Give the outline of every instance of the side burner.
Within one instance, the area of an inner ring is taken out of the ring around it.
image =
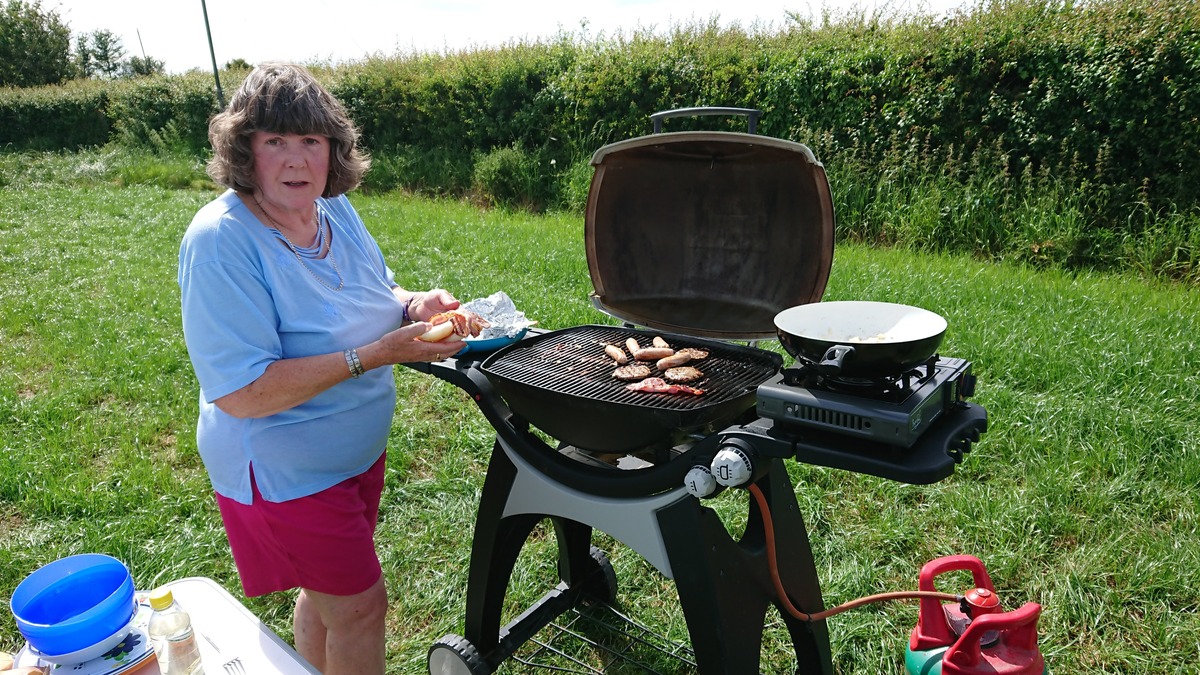
[[[827,381],[815,375],[804,376],[786,370],[758,388],[757,411],[760,416],[775,420],[782,427],[799,427],[816,429],[906,448],[911,446],[944,412],[971,395],[974,381],[968,361],[942,357],[929,366],[929,375],[918,372],[897,381],[887,380],[872,388],[871,383],[839,387],[837,381]]]

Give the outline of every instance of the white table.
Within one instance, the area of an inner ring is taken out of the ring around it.
[[[190,577],[167,583],[176,599],[191,616],[196,631],[206,675],[256,675],[261,674],[298,675],[318,675],[320,673],[222,587],[211,579],[200,577]]]
[[[226,590],[211,579],[200,577],[189,577],[167,583],[175,598],[191,617],[206,675],[321,675],[313,667]],[[154,675],[158,673],[157,662],[148,651],[150,646],[139,638],[136,648],[117,659],[100,657],[82,664],[58,667],[65,672],[81,675]],[[136,593],[139,606],[132,622],[134,630],[144,632],[149,620],[148,591]],[[42,662],[27,647],[17,654],[16,665],[20,667],[50,665]]]

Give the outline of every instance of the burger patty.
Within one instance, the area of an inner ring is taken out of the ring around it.
[[[663,374],[663,379],[669,382],[676,383],[686,383],[695,381],[700,379],[704,376],[703,372],[696,368],[691,366],[679,366],[666,370]]]
[[[638,381],[650,376],[652,371],[649,366],[638,363],[617,367],[613,372],[613,377],[622,381]]]

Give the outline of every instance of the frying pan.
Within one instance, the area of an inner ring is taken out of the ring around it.
[[[946,331],[947,323],[943,317],[924,309],[900,304],[865,301],[837,301],[812,303],[789,308],[776,315],[774,321],[781,344],[796,359],[815,365],[823,375],[851,377],[878,377],[900,374],[925,362],[935,353]]]

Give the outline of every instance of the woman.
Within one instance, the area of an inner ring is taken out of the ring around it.
[[[355,147],[359,135],[340,104],[303,68],[288,64],[266,64],[253,70],[209,128],[214,153],[207,172],[229,190],[199,210],[183,237],[179,262],[184,337],[201,389],[197,444],[210,478],[246,596],[300,588],[293,621],[297,652],[324,673],[383,673],[386,592],[373,540],[383,482],[385,449],[396,397],[391,364],[441,360],[462,346],[417,341],[433,315],[460,306],[453,296],[440,288],[416,294],[397,285],[382,253],[344,194],[357,186],[370,161]]]

